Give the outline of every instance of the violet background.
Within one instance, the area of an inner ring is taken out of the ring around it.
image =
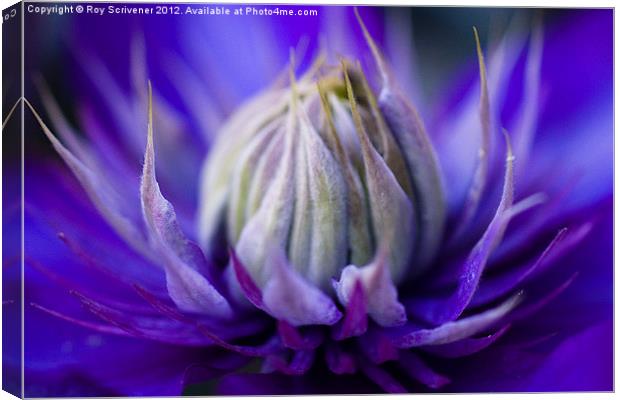
[[[492,349],[445,366],[455,381],[446,391],[610,390],[612,369],[613,249],[612,197],[613,129],[612,88],[613,23],[611,10],[545,10],[544,19],[546,32],[542,76],[545,104],[535,145],[544,156],[538,162],[567,162],[586,171],[569,206],[586,215],[599,215],[602,222],[567,262],[563,274],[578,269],[581,275],[566,292],[528,321],[514,327],[508,340],[533,331],[562,333],[535,354],[500,353]],[[173,105],[183,108],[182,101],[169,84],[163,62],[172,51],[182,57],[200,73],[218,71],[217,79],[207,79],[205,83],[233,82],[229,103],[221,105],[229,113],[241,100],[263,88],[287,61],[289,47],[296,45],[303,34],[310,36],[309,55],[317,47],[317,33],[330,11],[321,6],[318,17],[254,17],[235,20],[200,16],[27,16],[26,76],[36,73],[43,75],[72,123],[84,118],[84,106],[105,116],[105,108],[79,64],[82,56],[93,53],[100,58],[125,90],[130,91],[128,71],[131,35],[144,33],[151,81]],[[104,347],[115,351],[100,351],[89,344],[100,339],[89,332],[27,307],[26,312],[26,339],[27,395],[113,395],[125,392],[137,395],[157,395],[171,390],[171,375],[180,374],[187,358],[220,357],[218,350],[199,351],[114,337],[103,338]],[[420,57],[421,77],[434,72],[434,76],[425,83],[422,109],[431,133],[442,124],[445,116],[477,80],[471,26],[478,25],[484,43],[491,19],[508,18],[518,11],[530,17],[533,12],[502,9],[413,8],[411,17]],[[52,185],[50,177],[61,174],[58,159],[34,123],[27,121],[27,202],[61,205],[65,189]],[[59,266],[58,275],[84,273],[77,263],[66,262],[71,254],[58,246],[54,230],[32,218],[27,219],[28,246],[37,247],[41,262]],[[79,305],[69,300],[65,289],[49,285],[47,278],[32,268],[26,268],[26,301],[57,301],[79,314]],[[66,216],[89,226],[100,237],[114,241],[114,235],[92,211],[77,204],[62,204]],[[182,201],[190,209],[195,206],[196,180],[191,168],[179,169]],[[325,377],[313,378],[329,393],[356,387],[360,392],[377,390],[350,378],[339,378],[334,382]],[[378,42],[383,43],[384,8],[364,8],[362,12]],[[280,384],[284,393],[297,392],[308,383],[297,377],[277,382],[258,382],[247,391],[260,392],[262,385],[271,389]],[[274,28],[274,59],[263,60],[258,31]],[[190,135],[186,144],[197,151],[187,154],[187,163],[197,165],[206,150]],[[115,293],[113,283],[96,277],[101,291]],[[28,84],[25,94],[41,109],[33,86]],[[361,54],[365,45],[359,38],[351,44],[353,54]],[[102,116],[99,121],[111,132],[119,128]],[[509,121],[514,110],[509,102],[501,114]],[[352,13],[348,12],[345,25],[355,25]],[[222,387],[234,390],[234,377]],[[195,132],[198,127],[190,120],[187,131]],[[96,278],[83,274],[84,282]],[[88,376],[81,371],[98,371]],[[201,51],[208,44],[209,54]]]

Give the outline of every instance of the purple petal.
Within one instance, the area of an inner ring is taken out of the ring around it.
[[[94,396],[154,396],[181,395],[181,376],[186,366],[209,356],[201,347],[187,347],[108,334],[73,324],[33,307],[26,306],[25,311],[26,325],[31,327],[25,331],[25,370],[26,396],[39,397],[47,397],[82,396],[88,394]],[[55,305],[64,300],[59,298]],[[123,362],[118,361],[121,353]],[[34,291],[30,290],[31,295],[31,301]]]
[[[29,304],[36,309],[55,317],[85,328],[87,328],[95,332],[110,334],[113,334],[121,336],[134,336],[125,330],[115,326],[111,325],[106,325],[76,318],[54,310],[48,308],[43,306],[36,303]]]
[[[399,357],[399,350],[392,342],[390,338],[384,334],[382,330],[375,327],[370,329],[367,333],[357,338],[358,349],[371,361],[376,364],[380,364],[388,361],[397,360]]]
[[[182,322],[195,326],[200,333],[213,341],[217,345],[225,349],[244,355],[251,357],[262,357],[271,354],[279,348],[277,341],[272,339],[260,346],[246,346],[230,344],[217,335],[210,329],[192,318],[186,317],[162,302],[158,299],[142,289],[140,292],[144,297],[153,307],[164,315],[169,316]]]
[[[438,357],[449,358],[453,358],[464,357],[478,352],[488,347],[496,341],[510,328],[508,324],[497,331],[489,335],[478,338],[467,338],[455,342],[438,345],[425,346],[421,348],[425,351]]]
[[[52,283],[60,287],[67,292],[75,291],[80,292],[97,301],[105,303],[117,309],[134,313],[148,314],[153,313],[151,309],[135,302],[133,297],[129,298],[125,297],[124,287],[113,286],[114,290],[107,293],[101,290],[93,289],[85,285],[83,281],[69,278],[68,279],[63,275],[57,273],[40,262],[26,257],[25,266],[29,268],[33,268],[47,278],[43,283],[47,286]]]
[[[451,182],[445,188],[450,209],[454,213],[459,213],[474,175],[481,145],[479,136],[471,133],[480,130],[479,115],[480,92],[479,85],[474,84],[473,74],[468,73],[466,79],[456,85],[465,85],[466,91],[458,94],[455,98],[458,104],[445,104],[434,117],[439,123],[430,124],[438,138],[437,145],[440,162],[445,175],[445,182]],[[508,31],[504,34],[496,48],[490,51],[488,67],[488,92],[490,100],[491,121],[497,123],[501,117],[500,113],[506,102],[507,94],[511,93],[509,85],[514,80],[513,76],[521,53],[526,43],[526,37],[522,29],[523,23],[519,18],[515,17]],[[491,156],[495,150],[495,141],[491,140],[491,145]],[[493,163],[489,172],[494,173],[493,169],[498,166],[493,158]],[[447,87],[446,93],[454,93],[452,87]]]
[[[282,341],[285,346],[294,350],[312,350],[318,347],[322,343],[323,339],[322,331],[315,330],[302,334],[297,328],[292,326],[285,321],[278,321],[278,332]]]
[[[226,299],[216,290],[202,273],[208,273],[207,264],[203,254],[196,244],[189,241],[182,232],[177,222],[173,206],[164,198],[160,191],[155,174],[152,115],[152,102],[149,101],[149,118],[148,137],[146,149],[141,188],[141,195],[144,218],[149,230],[149,235],[152,243],[161,258],[165,268],[168,292],[175,303],[179,308],[185,311],[229,318],[232,314],[232,310]],[[152,96],[149,90],[149,100]]]
[[[262,298],[262,293],[255,283],[245,267],[238,258],[234,250],[230,248],[229,254],[237,282],[248,300],[256,307],[260,309],[265,309]]]
[[[94,168],[94,160],[91,153],[82,140],[71,126],[64,116],[58,104],[51,93],[43,78],[37,77],[35,81],[45,109],[52,121],[53,126],[59,134],[60,138],[67,146],[67,150],[71,152],[81,161],[90,168]]]
[[[463,264],[461,270],[456,292],[448,298],[439,301],[433,300],[412,301],[413,312],[424,312],[423,319],[436,324],[454,320],[467,308],[477,288],[481,276],[491,253],[500,242],[509,220],[509,212],[513,198],[513,157],[509,140],[506,134],[507,148],[506,167],[502,197],[492,221]]]
[[[566,280],[558,286],[551,290],[547,287],[544,287],[545,291],[543,295],[539,297],[535,297],[534,299],[529,299],[527,303],[508,316],[510,321],[514,321],[522,319],[534,314],[544,307],[548,304],[563,292],[574,282],[578,275],[577,272],[573,274]],[[531,291],[528,296],[532,296]]]
[[[146,257],[150,259],[150,254],[143,235],[128,218],[120,213],[118,204],[122,204],[122,200],[117,198],[116,194],[111,187],[81,161],[62,144],[54,135],[45,124],[29,102],[25,101],[37,120],[43,131],[52,144],[54,148],[74,174],[97,209],[106,220],[118,233],[122,237],[138,251]]]
[[[343,316],[330,298],[319,289],[308,282],[288,264],[281,250],[273,249],[266,261],[271,270],[271,275],[263,290],[263,301],[270,314],[276,318],[284,320],[294,326],[319,324],[320,325],[333,325]]]
[[[123,258],[115,259],[107,255],[105,264],[100,263],[103,257],[98,256],[98,252],[93,251],[93,249],[85,249],[74,239],[61,232],[57,236],[71,251],[76,258],[80,260],[82,265],[99,273],[104,274],[108,277],[124,285],[132,285],[138,280],[145,286],[153,288],[151,290],[158,293],[166,293],[162,278],[158,270],[156,270],[150,265],[143,265],[134,258]],[[110,265],[116,262],[123,262],[123,264],[130,262],[136,269],[140,269],[138,274],[131,274],[125,270],[121,272]],[[117,247],[107,246],[105,250],[111,251],[112,247],[116,252],[115,256],[120,256],[121,251]],[[141,270],[144,268],[150,268],[154,273],[151,275]]]
[[[552,265],[555,260],[562,256],[580,242],[590,232],[592,225],[589,223],[583,225],[575,230],[567,233],[567,229],[561,230],[546,248],[543,252],[533,263],[525,264],[521,267],[512,269],[504,274],[491,277],[482,281],[470,304],[471,307],[476,307],[492,301],[508,293],[529,277],[536,272],[540,273],[544,266]]]
[[[122,207],[122,213],[135,220],[139,219],[139,199],[138,194],[134,189],[138,183],[135,166],[129,162],[110,141],[109,137],[101,132],[101,128],[97,123],[91,111],[86,107],[79,111],[84,122],[85,134],[89,140],[85,142],[68,122],[43,78],[37,78],[36,82],[43,104],[53,124],[61,139],[72,153],[117,193],[123,200],[118,206]],[[98,144],[95,146],[88,145],[88,141]]]
[[[288,375],[303,375],[309,370],[313,363],[315,353],[311,350],[307,350],[303,351],[299,351],[295,352],[289,364],[278,356],[270,356],[266,361],[269,365],[271,367],[278,371]]]
[[[72,292],[87,310],[111,325],[116,327],[135,337],[181,345],[194,346],[206,346],[212,344],[212,341],[207,338],[198,331],[194,326],[184,323],[172,319],[146,316],[140,316],[135,313],[123,312],[89,298],[77,292]]]
[[[478,314],[455,321],[446,323],[434,329],[414,329],[406,334],[398,333],[398,330],[392,333],[392,342],[397,346],[401,348],[406,348],[423,346],[428,345],[436,345],[454,342],[461,340],[476,334],[494,324],[505,316],[516,307],[521,299],[521,294],[514,296],[498,306],[494,308]]]

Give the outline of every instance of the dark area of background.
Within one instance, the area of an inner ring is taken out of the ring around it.
[[[483,46],[488,42],[489,32],[503,32],[517,13],[524,14],[526,22],[536,13],[542,13],[544,26],[552,26],[576,11],[569,9],[459,8],[455,7],[408,7],[406,11],[411,19],[416,50],[424,97],[431,103],[437,100],[437,90],[446,81],[465,74],[475,73],[476,67],[475,50],[472,29],[473,25],[478,28]],[[83,22],[84,15],[41,16],[34,14],[27,14],[26,52],[25,91],[34,105],[41,111],[42,107],[31,81],[34,74],[42,74],[70,122],[76,124],[76,96],[85,80],[80,74],[75,58],[80,56],[69,50],[73,45],[76,26]],[[122,31],[140,32],[142,21],[139,17],[123,16],[123,24],[111,24],[108,41],[95,50],[106,58],[114,54],[129,54],[131,44],[129,34],[123,38]],[[26,130],[28,151],[43,155],[53,151],[30,115],[26,115]],[[390,12],[399,12],[397,7],[373,7],[373,11],[380,16],[389,16]],[[129,90],[126,71],[125,77],[119,77],[121,84]],[[157,46],[175,46],[174,37],[167,43],[157,43]]]
[[[21,122],[19,109],[17,109],[4,128],[2,134],[3,169],[2,182],[2,213],[3,217],[2,234],[3,241],[2,256],[2,300],[11,302],[3,306],[2,319],[2,344],[3,348],[2,389],[20,398],[22,386],[21,377],[16,371],[21,371],[21,343],[22,333],[21,308],[21,271],[19,263],[21,248],[20,202],[21,188]],[[21,35],[21,15],[19,6],[15,5],[3,11],[2,38],[3,65],[2,82],[2,118],[3,122],[20,96],[21,88],[21,44],[19,39]],[[15,365],[16,369],[8,369],[7,364]]]

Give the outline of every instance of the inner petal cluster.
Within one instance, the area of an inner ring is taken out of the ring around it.
[[[379,246],[384,247],[391,277],[397,282],[405,280],[410,267],[414,266],[419,214],[411,171],[400,145],[379,108],[376,96],[361,69],[343,60],[341,67],[328,67],[319,59],[311,69],[297,81],[292,77],[289,87],[275,87],[260,94],[242,107],[223,128],[205,164],[203,173],[200,230],[202,246],[210,252],[224,237],[259,286],[264,286],[273,274],[270,256],[276,248],[284,251],[291,267],[313,284],[330,292],[331,282],[348,265],[364,266],[373,259]]]

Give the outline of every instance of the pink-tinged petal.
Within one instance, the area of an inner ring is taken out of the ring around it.
[[[56,272],[51,268],[37,261],[26,256],[24,263],[27,268],[32,268],[47,278],[48,280],[43,283],[46,285],[55,284],[68,292],[75,291],[80,292],[97,301],[106,303],[108,305],[117,309],[132,312],[136,312],[146,314],[152,313],[151,309],[135,302],[133,298],[129,299],[126,296],[125,287],[121,286],[116,286],[112,283],[114,289],[106,294],[100,290],[94,289],[84,285],[83,281],[78,280],[74,280]]]
[[[30,303],[33,307],[55,317],[71,323],[100,333],[144,339],[162,343],[184,346],[202,347],[212,345],[212,341],[202,335],[186,334],[189,332],[182,332],[177,329],[145,329],[136,325],[136,321],[129,321],[130,318],[124,318],[117,314],[115,314],[98,303],[93,302],[89,300],[83,300],[85,307],[94,315],[106,322],[105,324],[90,321],[74,317],[64,313],[43,306],[35,303]]]
[[[131,245],[136,250],[150,260],[151,256],[144,236],[127,217],[121,214],[118,204],[122,204],[122,199],[119,199],[113,189],[93,171],[89,168],[61,143],[46,125],[30,103],[25,99],[25,104],[29,107],[35,118],[54,148],[74,174],[82,186],[88,196],[96,208],[110,225],[115,229],[117,233]]]
[[[325,352],[325,356],[328,367],[332,372],[338,375],[345,374],[352,374],[356,372],[357,368],[355,358],[350,354],[341,349],[337,344],[329,343],[327,348]]]
[[[433,355],[444,358],[453,358],[464,357],[478,352],[486,348],[497,341],[504,333],[506,333],[510,326],[506,325],[494,333],[478,338],[467,338],[455,342],[438,345],[422,346],[422,350]]]
[[[265,360],[267,364],[266,368],[273,369],[288,375],[303,375],[309,370],[313,363],[315,355],[315,352],[311,350],[307,350],[303,351],[298,351],[294,353],[289,363],[279,356],[270,356]]]
[[[333,325],[343,316],[330,298],[319,289],[307,281],[288,264],[281,249],[273,248],[266,262],[271,270],[271,275],[263,289],[263,301],[269,313],[276,318],[284,320],[294,326],[309,325]]]
[[[98,257],[92,248],[86,249],[76,240],[68,236],[63,232],[59,232],[56,236],[69,248],[72,253],[81,263],[85,267],[112,279],[123,285],[131,286],[139,279],[142,285],[148,287],[155,292],[165,294],[166,290],[159,270],[151,267],[148,273],[143,269],[151,266],[147,264],[143,265],[138,263],[135,258],[129,257],[123,257],[117,247],[106,246],[100,251],[104,253],[116,250],[117,254],[113,255],[120,258],[114,258],[108,254],[105,260],[105,265],[102,261],[102,256]],[[115,268],[112,264],[117,262],[123,265],[130,263],[140,269],[139,273],[131,273]]]
[[[205,325],[190,317],[180,314],[177,310],[173,309],[143,289],[137,287],[139,292],[147,302],[148,302],[158,311],[165,315],[182,322],[195,326],[200,333],[213,341],[216,345],[239,354],[251,357],[263,357],[273,353],[281,348],[277,340],[272,339],[268,340],[265,344],[257,346],[252,346],[234,345],[224,340]]]
[[[55,317],[96,332],[116,335],[133,337],[135,336],[123,329],[112,325],[97,323],[73,317],[64,313],[50,309],[36,303],[29,304],[36,309]]]
[[[172,303],[168,304],[150,292],[139,285],[135,285],[134,289],[149,305],[153,309],[162,315],[172,320],[176,321],[196,327],[200,331],[207,329],[214,335],[218,335],[219,338],[225,340],[248,336],[257,334],[262,331],[268,326],[264,319],[245,318],[238,320],[233,324],[222,324],[221,320],[207,317],[187,316],[178,311]]]
[[[203,335],[193,326],[173,319],[148,316],[142,316],[134,312],[121,311],[100,302],[94,300],[80,293],[73,291],[72,294],[76,296],[84,308],[107,323],[124,331],[130,335],[140,338],[180,345],[201,347],[212,345],[213,341]]]
[[[340,301],[343,305],[348,306],[353,296],[358,281],[362,283],[364,291],[365,308],[372,319],[380,325],[386,327],[391,327],[403,325],[407,320],[405,309],[403,305],[398,301],[398,292],[392,281],[390,274],[389,262],[386,250],[379,250],[378,254],[370,264],[361,268],[351,265],[347,267],[342,271],[340,281],[335,284],[335,288]]]
[[[153,137],[153,126],[151,93],[149,89],[149,115],[148,134],[141,188],[141,197],[144,218],[152,245],[163,263],[165,270],[169,295],[178,307],[185,311],[220,317],[228,317],[232,316],[232,310],[228,302],[205,277],[208,272],[208,266],[205,258],[198,246],[187,239],[179,227],[173,207],[162,195],[155,174],[155,167]]]
[[[450,297],[439,300],[429,300],[411,301],[412,312],[427,321],[438,325],[448,321],[452,321],[459,317],[471,302],[479,283],[481,277],[490,255],[501,240],[510,218],[510,209],[513,199],[513,156],[508,136],[506,134],[507,148],[506,165],[502,197],[496,211],[495,215],[481,238],[476,244],[465,261],[461,266],[456,290]]]
[[[311,330],[302,334],[299,329],[289,324],[285,321],[278,321],[278,332],[282,341],[285,346],[294,350],[312,350],[318,347],[323,341],[323,335],[322,331],[311,328],[308,328]]]
[[[399,362],[409,376],[423,384],[433,389],[438,389],[450,383],[450,379],[436,372],[432,369],[416,354],[410,351],[401,351],[400,354]]]
[[[356,279],[352,292],[348,298],[344,317],[340,323],[334,327],[332,337],[336,340],[341,340],[356,336],[360,336],[366,332],[368,325],[366,303],[367,301],[363,286],[360,280]],[[339,283],[333,283],[338,293]]]
[[[265,309],[265,307],[262,298],[262,292],[255,283],[245,267],[238,258],[234,250],[235,249],[230,249],[229,253],[232,266],[239,286],[246,297],[254,306],[260,309]]]
[[[445,219],[445,205],[440,172],[435,152],[417,111],[400,91],[386,62],[358,14],[358,20],[382,77],[382,86],[378,101],[379,107],[384,117],[403,153],[413,180],[419,229],[416,251],[417,264],[419,268],[414,274],[422,272],[436,254],[442,238]]]
[[[401,348],[405,348],[444,344],[458,341],[474,335],[492,326],[503,318],[517,306],[522,296],[518,294],[496,307],[478,314],[473,315],[456,321],[448,322],[436,328],[430,329],[421,329],[415,328],[409,332],[402,334],[397,330],[391,333],[392,342],[397,346]]]
[[[171,251],[185,264],[201,274],[208,275],[210,271],[204,255],[198,246],[189,240],[182,231],[177,220],[174,208],[164,197],[160,191],[155,172],[155,161],[152,126],[150,124],[141,186],[141,198],[144,216],[152,240],[158,239],[165,247]]]
[[[295,353],[291,362],[287,367],[281,370],[283,372],[289,375],[302,375],[306,373],[311,368],[314,361],[315,352],[312,350],[303,350]]]

